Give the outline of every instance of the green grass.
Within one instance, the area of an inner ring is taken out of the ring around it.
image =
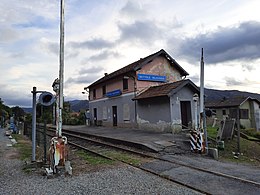
[[[111,151],[107,151],[106,150],[105,155],[109,156],[114,159],[116,159],[120,161],[124,162],[137,166],[141,164],[141,159],[136,156],[122,152],[118,151],[114,151],[110,150]]]
[[[219,150],[219,157],[221,160],[230,161],[238,163],[247,163],[256,165],[260,165],[260,145],[257,143],[240,137],[240,154],[238,157],[238,159],[234,157],[234,152],[237,153],[238,151],[238,145],[237,138],[236,135],[233,139],[229,140],[224,140],[224,150]],[[217,135],[217,127],[207,127],[208,136],[214,139],[216,139]],[[216,143],[212,143],[209,147],[215,147]]]
[[[207,127],[207,133],[208,137],[216,139],[218,131],[217,132],[218,127],[209,127],[211,126]]]
[[[241,132],[247,135],[249,135],[247,136],[251,139],[258,140],[260,139],[260,134],[259,130],[258,132],[254,129],[241,129]]]
[[[77,155],[78,155],[89,163],[89,164],[94,165],[108,164],[110,165],[114,163],[113,161],[108,159],[97,156],[94,155],[89,153],[82,150],[78,150],[80,151],[77,151]]]
[[[260,164],[259,160],[260,154],[260,148],[259,144],[256,143],[242,138],[240,138],[240,154],[238,157],[238,159],[234,158],[234,156],[233,152],[237,152],[238,150],[237,138],[232,139],[234,140],[229,140],[225,141],[224,148],[224,150],[219,150],[219,154],[220,158],[221,159],[234,162],[245,163],[256,164],[254,165]]]
[[[19,153],[20,160],[27,160],[31,158],[32,150],[30,142],[26,141],[22,135],[16,134],[12,134],[12,136],[18,143],[13,146],[17,149],[18,149]]]

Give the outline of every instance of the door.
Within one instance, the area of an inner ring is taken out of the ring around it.
[[[94,125],[97,125],[97,108],[94,108],[93,110],[94,114],[93,112],[94,116]]]
[[[181,114],[182,128],[187,129],[188,129],[189,125],[190,122],[190,126],[192,121],[191,114],[191,105],[190,101],[182,101],[180,102],[181,108]]]
[[[117,106],[112,106],[113,122],[113,126],[117,126]]]

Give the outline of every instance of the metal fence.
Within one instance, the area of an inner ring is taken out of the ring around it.
[[[50,147],[50,142],[52,137],[48,136],[46,132],[47,132],[47,129],[46,124],[37,124],[36,127],[36,142],[37,148],[38,148],[43,152],[42,156],[43,156],[42,158],[45,162],[47,159],[47,151]],[[32,140],[32,128],[31,124],[25,123],[24,126],[24,130],[23,134],[27,136]]]

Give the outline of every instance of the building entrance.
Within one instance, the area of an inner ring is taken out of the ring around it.
[[[113,122],[113,126],[117,126],[117,106],[112,106]]]
[[[192,121],[191,112],[191,105],[190,101],[182,101],[180,102],[181,108],[181,117],[182,125],[182,129],[188,129],[189,125],[189,123],[193,122]]]

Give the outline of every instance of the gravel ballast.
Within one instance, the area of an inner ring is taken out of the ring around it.
[[[12,194],[19,195],[42,194],[40,195],[51,194],[71,194],[97,194],[101,195],[116,194],[200,194],[196,192],[179,185],[132,167],[126,166],[120,166],[116,167],[89,173],[87,172],[76,176],[68,177],[61,176],[51,179],[47,179],[47,177],[36,173],[37,172],[27,173],[23,172],[22,169],[24,163],[18,159],[14,148],[6,145],[11,143],[8,137],[4,135],[4,129],[0,129],[0,160],[1,164],[0,169],[0,195],[8,195]]]

